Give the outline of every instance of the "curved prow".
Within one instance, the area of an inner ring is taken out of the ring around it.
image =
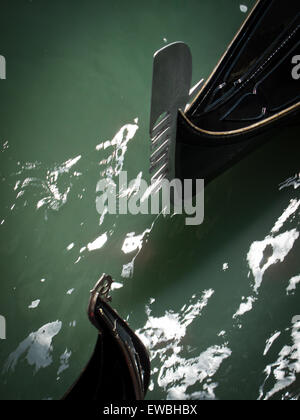
[[[148,353],[142,342],[126,323],[109,304],[111,300],[109,295],[112,282],[112,278],[108,275],[104,274],[92,290],[88,310],[88,316],[91,322],[98,331],[98,338],[94,352],[89,362],[77,381],[62,399],[67,400],[106,401],[133,400],[143,400],[149,386],[150,374],[150,362]]]

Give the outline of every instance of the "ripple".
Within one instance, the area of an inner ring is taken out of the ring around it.
[[[239,308],[235,314],[234,313],[233,318],[235,318],[239,316],[243,315],[247,312],[251,311],[253,306],[253,303],[257,300],[253,297],[251,296],[247,298],[247,302],[243,302],[241,303]]]
[[[99,225],[103,224],[106,215],[109,214],[108,210],[108,206],[105,202],[106,194],[107,190],[112,187],[116,187],[117,183],[117,177],[123,169],[125,156],[128,149],[128,144],[134,137],[139,127],[138,127],[137,123],[133,124],[128,123],[121,127],[112,140],[108,140],[97,145],[96,148],[97,151],[104,151],[107,149],[108,155],[106,158],[102,156],[102,158],[99,164],[101,168],[100,174],[101,178],[96,185],[96,193],[102,192],[101,196],[97,195],[96,198],[96,208],[98,213],[100,214]],[[106,179],[106,191],[102,190],[103,179]],[[123,191],[121,194],[128,193]]]
[[[92,242],[87,245],[88,250],[91,251],[97,250],[100,249],[104,246],[108,239],[107,233],[105,233],[101,235],[96,239]]]
[[[64,353],[60,356],[60,364],[59,368],[57,372],[57,375],[60,375],[61,373],[69,368],[69,360],[72,354],[72,351],[68,351],[68,349],[66,349]]]
[[[38,176],[28,176],[28,172],[36,172],[37,170],[41,171],[42,167],[42,162],[26,162],[22,164],[18,162],[21,167],[20,171],[15,174],[18,175],[27,175],[24,179],[17,180],[14,187],[14,191],[17,191],[16,199],[20,199],[21,197],[26,198],[26,191],[32,192],[34,190],[40,190],[40,194],[41,198],[36,202],[36,209],[38,210],[45,207],[45,217],[47,220],[47,211],[49,210],[58,211],[62,206],[66,204],[72,185],[71,179],[73,175],[77,178],[81,173],[75,172],[66,180],[62,182],[64,174],[69,174],[74,165],[78,163],[81,158],[81,155],[79,155],[51,168],[47,170],[45,178]]]
[[[96,148],[97,151],[105,150],[109,148],[113,149],[111,154],[105,159],[102,159],[99,164],[106,166],[104,170],[101,171],[101,176],[111,178],[114,176],[118,176],[122,169],[123,168],[125,155],[127,151],[129,141],[133,139],[139,127],[137,124],[132,124],[128,123],[121,127],[112,140],[108,140],[97,145]],[[108,164],[112,163],[112,165]]]
[[[9,147],[9,142],[7,141],[5,141],[2,146],[2,150],[0,150],[2,153],[6,151]]]
[[[292,317],[291,326],[288,330],[290,334],[291,345],[284,345],[280,351],[277,359],[274,363],[267,365],[264,371],[266,377],[260,389],[259,399],[267,400],[271,398],[281,391],[288,387],[295,382],[300,371],[300,315]],[[269,384],[276,382],[273,386]]]
[[[299,237],[299,232],[295,229],[293,229],[274,237],[268,236],[263,240],[254,242],[251,246],[249,252],[247,256],[248,263],[253,275],[255,282],[253,290],[256,294],[262,283],[264,273],[270,266],[275,264],[278,262],[283,262],[286,257],[289,253],[293,247],[295,242]],[[264,253],[269,247],[271,255],[266,258],[266,262],[264,264]]]
[[[38,299],[34,301],[27,307],[30,309],[34,309],[38,307],[40,303],[40,300]]]
[[[49,323],[43,326],[35,332],[30,333],[26,339],[20,343],[16,350],[10,354],[4,366],[3,373],[7,372],[10,370],[14,371],[20,357],[25,354],[25,358],[30,366],[35,366],[35,373],[42,368],[45,368],[52,364],[52,358],[51,354],[53,349],[52,342],[53,338],[59,333],[62,327],[62,322],[56,320],[55,322]]]
[[[300,186],[300,173],[299,173],[294,176],[287,179],[287,180],[280,184],[279,189],[279,190],[290,187],[292,186],[295,190],[296,189]]]
[[[152,230],[157,219],[156,217],[149,228],[145,229],[143,233],[139,235],[135,235],[135,232],[127,233],[126,237],[124,241],[121,249],[124,254],[130,254],[136,251],[136,252],[132,260],[125,264],[123,264],[121,275],[121,277],[125,278],[129,278],[133,276],[135,260],[142,249],[144,243],[148,235]]]
[[[300,275],[299,275],[292,277],[289,282],[289,284],[286,290],[287,294],[294,294],[298,283],[300,283]]]
[[[283,226],[286,221],[294,215],[300,206],[300,200],[292,199],[290,202],[289,206],[288,206],[280,217],[279,217],[271,231],[271,233],[275,233],[279,231]]]
[[[144,327],[137,330],[136,332],[150,351],[150,355],[152,362],[156,359],[160,367],[152,369],[152,381],[156,376],[156,384],[167,392],[167,399],[172,399],[203,398],[207,399],[215,397],[213,390],[217,387],[217,383],[211,383],[211,379],[218,370],[223,361],[231,355],[231,350],[225,345],[221,346],[215,345],[211,346],[197,356],[192,358],[186,358],[181,355],[188,351],[182,341],[186,336],[188,327],[196,319],[200,316],[202,311],[208,304],[209,299],[213,296],[214,290],[211,289],[203,291],[202,295],[198,300],[194,294],[189,303],[184,305],[178,313],[168,310],[163,316],[155,317],[151,315],[151,305],[155,300],[151,298],[150,305],[146,305],[146,311],[148,318]],[[188,388],[198,382],[203,383],[202,387],[204,391],[188,394]],[[154,381],[151,388],[155,387]]]
[[[188,359],[186,359],[175,354],[168,358],[160,372],[158,383],[163,388],[168,390],[167,399],[173,400],[200,399],[215,399],[214,389],[219,385],[216,383],[211,383],[210,380],[216,373],[219,369],[223,361],[227,359],[232,353],[228,347],[224,346],[211,346],[197,357]],[[197,383],[203,383],[206,379],[207,381],[203,386],[204,391],[196,392],[190,394],[187,392],[188,388]]]
[[[253,305],[257,300],[257,295],[263,281],[265,272],[272,266],[278,263],[283,263],[293,248],[295,243],[299,237],[299,231],[295,228],[281,232],[285,228],[287,224],[295,220],[300,204],[300,200],[295,199],[291,199],[289,204],[278,218],[271,229],[269,234],[262,241],[254,241],[250,246],[247,256],[248,267],[250,268],[249,277],[251,272],[255,283],[251,286],[254,295],[247,296],[247,302],[242,302],[233,317],[236,318],[245,314],[253,309]],[[294,291],[298,282],[298,276],[291,278],[287,293]]]
[[[280,336],[281,332],[277,332],[273,334],[266,342],[266,346],[263,353],[264,356],[268,353],[275,340]]]
[[[135,233],[133,232],[131,233],[127,233],[127,237],[126,237],[122,246],[122,249],[123,253],[127,254],[137,250],[140,250],[142,247],[142,240],[146,232],[144,232],[144,234],[135,236]]]
[[[245,5],[241,4],[240,7],[240,11],[243,13],[247,13],[248,9],[249,8]]]
[[[73,249],[75,245],[74,243],[70,243],[67,247],[66,249],[69,251]]]

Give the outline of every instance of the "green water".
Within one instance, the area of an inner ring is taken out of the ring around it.
[[[117,282],[112,294],[113,305],[139,335],[150,351],[152,364],[152,380],[147,399],[298,399],[300,394],[300,346],[299,181],[294,176],[299,173],[299,130],[287,128],[273,135],[270,142],[213,182],[205,191],[205,222],[199,226],[189,227],[184,225],[184,216],[169,217],[145,215],[104,215],[101,219],[96,209],[96,185],[103,175],[115,176],[120,169],[128,171],[128,179],[148,176],[149,144],[148,127],[153,52],[167,44],[180,39],[190,45],[193,55],[193,82],[207,77],[246,16],[240,9],[240,2],[233,0],[101,1],[13,0],[1,2],[0,29],[0,52],[7,60],[7,80],[0,80],[0,274],[0,314],[6,318],[7,338],[0,341],[0,399],[58,399],[76,379],[91,355],[96,339],[96,330],[89,324],[86,314],[89,291],[104,272],[111,274]],[[251,8],[255,1],[244,0],[243,4]]]

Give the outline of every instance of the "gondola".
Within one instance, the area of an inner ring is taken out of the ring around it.
[[[283,2],[279,0],[259,0],[236,35],[223,56],[206,82],[201,81],[191,90],[192,68],[192,57],[189,47],[183,42],[172,43],[154,54],[150,126],[151,149],[150,172],[153,183],[165,179],[204,179],[206,184],[270,138],[271,131],[286,124],[299,124],[300,98],[300,82],[294,70],[296,63],[294,59],[300,52],[300,21],[299,4],[295,1]],[[62,399],[67,400],[88,400],[101,401],[140,400],[145,397],[150,381],[150,363],[148,353],[142,342],[110,305],[109,291],[113,278],[104,274],[92,291],[88,311],[89,319],[98,331],[98,338],[93,355],[80,377]]]
[[[110,305],[111,299],[109,296],[111,285],[113,281],[109,275],[103,275],[92,291],[88,308],[88,316],[91,322],[98,331],[98,339],[92,357],[78,379],[62,398],[67,401],[71,400],[92,401],[104,402],[109,401],[126,401],[143,400],[146,394],[149,385],[150,375],[150,364],[148,352],[141,341],[128,325],[117,313]]]
[[[256,4],[245,21],[207,81],[199,83],[195,91],[191,93],[192,57],[188,46],[181,42],[172,43],[154,54],[150,128],[151,145],[150,172],[153,182],[162,179],[205,179],[205,185],[263,143],[272,138],[271,131],[287,124],[299,124],[300,96],[300,9],[298,1],[260,0]]]

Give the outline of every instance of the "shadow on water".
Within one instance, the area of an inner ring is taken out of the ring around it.
[[[212,260],[216,261],[214,265],[218,264],[216,257],[224,247],[239,240],[239,246],[243,249],[249,248],[249,237],[255,237],[255,232],[260,236],[266,217],[271,214],[282,211],[282,196],[285,192],[278,193],[278,187],[281,182],[298,172],[298,159],[295,151],[299,149],[297,129],[286,128],[279,134],[275,135],[268,143],[215,180],[205,190],[205,219],[203,224],[198,226],[185,226],[185,215],[178,215],[174,217],[165,219],[161,216],[151,231],[148,244],[144,246],[137,257],[135,270],[132,288],[143,293],[147,296],[162,294],[163,289],[168,290],[175,287],[179,284],[187,293],[188,284],[184,279],[189,278],[195,267],[206,266]],[[212,287],[211,279],[198,279],[202,287]],[[131,287],[124,289],[125,295]]]
[[[249,267],[247,263],[247,256],[251,244],[269,233],[273,224],[284,209],[281,203],[289,204],[291,197],[289,190],[279,190],[279,184],[298,173],[299,130],[295,127],[283,129],[280,133],[274,134],[270,141],[213,182],[205,189],[205,220],[202,225],[195,227],[184,226],[184,215],[166,219],[161,217],[154,225],[146,243],[136,258],[133,278],[126,280],[126,285],[115,297],[115,305],[122,305],[124,313],[129,313],[131,325],[144,334],[146,330],[140,329],[143,310],[145,326],[152,315],[160,318],[165,313],[180,313],[192,296],[200,296],[201,292],[209,290],[215,291],[209,305],[201,316],[195,318],[189,332],[182,339],[182,351],[188,359],[190,347],[199,353],[215,342],[220,331],[226,329],[226,338],[218,342],[230,345],[231,356],[213,377],[219,382],[217,397],[223,399],[258,399],[260,386],[263,382],[266,357],[259,351],[275,327],[283,330],[289,325],[297,307],[297,297],[284,296],[285,281],[293,277],[299,268],[298,260],[299,246],[292,248],[283,265],[275,264],[268,269],[259,296],[255,310],[249,313],[245,323],[238,321],[238,316],[232,315],[249,291]],[[166,360],[160,355],[160,362],[153,356],[153,368],[156,390],[149,394],[149,398],[161,398],[161,362]],[[180,396],[194,395],[193,391],[201,389],[200,383],[195,382],[188,393]],[[273,251],[266,247],[261,265],[270,258]],[[204,394],[200,397],[216,397],[213,393]],[[257,330],[257,323],[263,324],[262,329]],[[228,271],[226,260],[230,266]]]

